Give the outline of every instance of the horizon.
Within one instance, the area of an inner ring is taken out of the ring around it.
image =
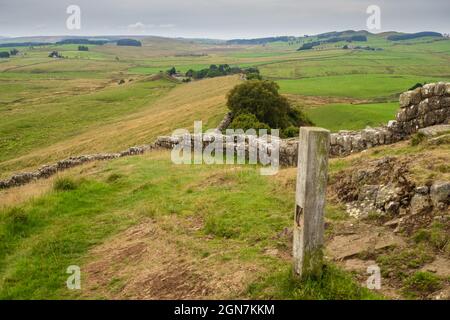
[[[105,37],[105,39],[109,37],[115,37],[158,38],[186,40],[209,40],[216,41],[243,40],[260,39],[274,37],[284,37],[282,36],[300,38],[307,36],[316,36],[324,33],[335,32],[367,32],[374,35],[378,35],[390,33],[412,34],[416,32],[410,32],[394,30],[390,30],[379,32],[373,32],[366,30],[357,30],[345,29],[339,30],[331,30],[315,34],[294,35],[288,34],[267,35],[253,38],[251,37],[222,38],[198,37],[167,36],[163,36],[152,34],[92,34],[88,35],[74,34],[61,34],[49,35],[45,34],[37,35],[13,36],[15,37],[5,36],[0,34],[0,41],[8,39],[47,38],[95,38]],[[450,33],[433,30],[419,30],[418,32],[435,32],[440,33],[443,35],[447,35]]]

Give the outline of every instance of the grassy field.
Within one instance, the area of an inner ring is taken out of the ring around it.
[[[95,258],[92,248],[110,240],[110,236],[115,235],[132,226],[145,223],[149,218],[156,224],[162,225],[166,236],[171,239],[171,250],[183,252],[184,262],[203,266],[202,270],[208,275],[208,268],[224,270],[247,269],[258,271],[257,277],[253,271],[234,280],[239,282],[237,291],[221,295],[222,290],[214,297],[231,298],[235,297],[301,299],[372,299],[378,296],[359,287],[350,275],[330,265],[325,274],[320,288],[313,280],[305,285],[295,282],[290,275],[290,260],[279,256],[267,255],[268,250],[287,251],[287,243],[275,235],[290,225],[294,189],[290,187],[288,192],[282,183],[259,174],[258,168],[251,166],[177,166],[170,162],[168,153],[156,153],[142,157],[135,157],[91,165],[82,169],[75,169],[47,182],[46,194],[0,211],[0,299],[111,298],[116,282],[125,283],[131,275],[114,275],[103,290],[90,283],[89,276],[83,273],[83,289],[75,295],[65,287],[66,269],[68,265],[79,265],[82,270],[90,270],[89,262]],[[110,260],[111,268],[118,268],[114,261]]]
[[[259,176],[256,166],[174,166],[169,159],[169,154],[164,152],[100,163],[96,163],[70,170],[56,177],[16,189],[0,192],[0,298],[171,298],[178,297],[304,299],[374,299],[380,296],[362,288],[353,276],[329,262],[321,281],[298,282],[292,279],[290,265],[290,240],[279,235],[291,224],[296,174],[291,169],[282,170],[277,177]],[[241,81],[239,75],[180,83],[153,75],[174,66],[182,72],[223,63],[243,67],[257,66],[264,78],[276,81],[284,94],[297,103],[317,125],[334,131],[380,125],[395,117],[399,94],[419,82],[450,81],[450,40],[424,39],[394,43],[378,36],[369,36],[367,44],[380,50],[372,51],[340,48],[347,43],[335,43],[308,51],[295,51],[306,39],[291,44],[280,42],[264,45],[240,46],[153,37],[143,39],[143,47],[89,46],[88,52],[79,52],[76,45],[52,45],[20,49],[21,55],[7,59],[0,59],[0,178],[74,155],[118,151],[133,145],[151,143],[158,135],[166,135],[179,128],[192,128],[194,121],[202,120],[204,129],[216,127],[226,112],[226,94]],[[82,267],[83,289],[77,293],[66,290],[65,283],[67,266],[76,264]],[[400,155],[421,151],[421,146],[375,150],[367,156]],[[413,170],[422,183],[437,173],[421,163]],[[327,223],[342,219],[345,215],[340,208],[328,206]],[[330,168],[332,172],[352,165],[351,160],[332,160]],[[445,148],[434,159],[445,169]],[[48,53],[57,50],[65,59],[48,58]],[[159,278],[170,279],[166,284],[154,283]],[[143,290],[139,283],[144,284],[153,291]],[[99,274],[113,275],[104,280]],[[326,234],[332,235],[333,227]]]
[[[308,109],[305,111],[307,115],[313,122],[316,126],[325,127],[332,131],[346,130],[357,130],[369,126],[374,127],[386,124],[389,120],[395,119],[395,115],[398,109],[398,105],[395,101],[394,103],[388,103],[362,104],[358,105],[350,104],[335,104],[325,105],[321,107]]]

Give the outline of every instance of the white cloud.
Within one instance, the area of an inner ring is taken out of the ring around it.
[[[137,22],[127,26],[127,30],[130,32],[135,33],[143,33],[153,31],[159,29],[164,29],[173,28],[176,26],[173,24],[157,24],[159,25],[151,24],[145,24],[141,22]]]

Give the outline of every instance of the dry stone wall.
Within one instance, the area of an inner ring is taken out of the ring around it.
[[[406,92],[400,95],[400,107],[395,120],[390,121],[384,126],[373,128],[368,128],[358,131],[348,131],[344,130],[331,134],[330,141],[330,156],[343,156],[362,151],[369,148],[377,146],[391,144],[400,141],[417,132],[422,128],[450,122],[450,83],[439,82],[441,83],[426,84],[421,88]],[[293,142],[286,142],[283,146],[287,149],[279,152],[285,156],[279,161],[285,165],[295,165],[298,146]]]
[[[404,139],[422,128],[450,122],[450,83],[439,82],[432,84],[427,84],[420,88],[400,94],[400,109],[395,120],[390,121],[387,125],[381,127],[369,128],[358,131],[341,131],[331,134],[330,156],[343,156],[362,151],[375,146],[391,144]],[[77,156],[62,160],[50,165],[45,165],[35,171],[16,174],[5,180],[0,180],[0,189],[8,188],[22,185],[41,178],[46,178],[60,171],[93,161],[114,159],[126,156],[141,154],[156,148],[171,149],[181,141],[181,137],[161,136],[153,144],[133,147],[118,153],[108,153]],[[296,166],[298,159],[298,140],[294,139],[280,140],[279,159],[279,164],[285,166]],[[248,137],[243,147],[237,138],[233,142],[226,142],[226,136],[222,136],[224,150],[231,143],[235,151],[244,147],[248,154]],[[270,155],[273,148],[269,140],[255,138],[257,144]],[[232,113],[228,113],[216,129],[220,132],[226,129],[233,119]],[[204,147],[217,137],[204,137]],[[191,139],[197,139],[193,135]]]
[[[88,155],[84,155],[68,158],[49,165],[45,165],[34,171],[30,172],[25,172],[16,174],[5,180],[0,180],[0,189],[5,189],[23,185],[36,180],[50,177],[58,172],[84,164],[93,161],[110,160],[126,156],[142,154],[147,151],[157,148],[157,144],[150,144],[152,145],[147,145],[131,147],[119,153],[105,153]]]

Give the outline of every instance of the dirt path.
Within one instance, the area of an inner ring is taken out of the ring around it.
[[[195,231],[199,228],[199,221],[182,221],[178,218],[171,217],[157,223],[153,220],[147,220],[106,241],[101,245],[93,249],[88,256],[89,263],[82,269],[85,276],[83,292],[84,297],[98,297],[110,299],[206,299],[245,298],[245,291],[248,285],[263,268],[254,264],[237,260],[221,260],[221,252],[217,251],[205,256],[201,254],[201,248],[195,248],[191,246]],[[182,234],[175,230],[171,230],[170,226],[180,225],[185,227],[188,233]],[[194,239],[202,246],[206,246],[211,239]]]

